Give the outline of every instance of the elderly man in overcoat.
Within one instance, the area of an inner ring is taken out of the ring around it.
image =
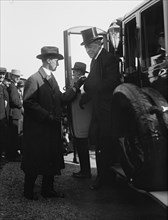
[[[38,71],[27,79],[24,90],[23,97],[24,114],[23,127],[23,155],[21,167],[25,174],[24,191],[24,195],[27,199],[34,200],[38,200],[37,194],[34,193],[34,185],[38,174],[43,176],[42,181],[41,195],[45,198],[54,197],[64,197],[64,192],[56,192],[54,189],[54,175],[61,175],[61,170],[64,166],[61,132],[61,117],[63,106],[74,99],[78,90],[83,83],[82,78],[71,88],[64,93],[60,91],[58,84],[52,72],[55,71],[58,65],[58,61],[63,59],[63,57],[59,52],[58,47],[46,46],[41,49],[41,53],[36,57],[42,60],[42,65]]]
[[[97,31],[95,27],[81,31],[83,39],[82,45],[84,45],[87,53],[92,60],[91,63],[90,73],[88,77],[85,82],[84,87],[85,92],[80,102],[81,107],[84,107],[84,103],[85,103],[91,100],[93,105],[92,116],[89,134],[91,144],[95,145],[96,155],[97,172],[97,176],[94,184],[90,186],[90,189],[95,190],[100,188],[101,186],[110,181],[110,177],[113,181],[115,174],[111,172],[110,168],[115,160],[116,155],[115,149],[117,141],[113,138],[111,128],[111,103],[113,91],[120,83],[119,67],[119,63],[118,59],[102,47],[101,41],[102,37],[97,35]]]
[[[19,120],[21,119],[22,109],[22,102],[21,102],[19,93],[17,88],[17,84],[20,80],[21,74],[20,70],[12,69],[10,75],[10,84],[8,88],[9,95],[9,99],[10,113],[9,120],[10,138],[10,142],[9,146],[7,150],[7,159],[10,161],[20,161],[20,154],[18,153],[19,147],[19,139],[18,132]]]

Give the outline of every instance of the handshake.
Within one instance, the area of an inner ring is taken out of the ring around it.
[[[73,87],[75,87],[77,91],[79,90],[81,86],[85,83],[86,79],[86,78],[87,77],[83,76],[79,78],[77,82],[74,83]]]

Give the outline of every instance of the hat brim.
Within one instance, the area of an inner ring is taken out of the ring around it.
[[[86,45],[87,45],[97,40],[102,40],[104,38],[102,37],[95,37],[97,38],[93,38],[87,41],[82,42],[80,45],[83,45],[81,46]]]
[[[23,74],[18,74],[10,73],[13,75],[19,77],[23,76]]]
[[[45,58],[46,57],[52,56],[58,59],[59,60],[60,60],[64,59],[63,55],[59,54],[48,53],[46,54],[40,54],[36,56],[36,58],[41,59]]]
[[[78,72],[78,70],[86,73],[90,73],[89,72],[85,70],[86,71],[76,68],[72,68],[72,70],[77,70]]]

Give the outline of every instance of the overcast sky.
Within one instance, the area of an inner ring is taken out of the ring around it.
[[[9,72],[13,69],[19,69],[25,78],[36,72],[41,65],[41,61],[36,58],[36,55],[40,54],[41,47],[51,45],[59,47],[60,53],[64,55],[63,35],[63,31],[76,26],[94,26],[107,31],[110,24],[115,19],[123,16],[143,1],[141,0],[122,0],[100,1],[77,1],[37,0],[0,0],[0,32],[1,36],[0,41],[0,67],[6,67]],[[59,66],[55,75],[61,88],[64,84],[64,61],[59,61],[60,66]]]

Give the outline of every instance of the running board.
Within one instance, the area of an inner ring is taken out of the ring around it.
[[[148,194],[151,197],[161,204],[164,208],[167,208],[168,206],[168,191],[154,191],[150,192],[140,189],[139,189],[135,187],[130,183],[127,184],[131,185],[129,186],[139,192]],[[113,170],[116,172],[121,176],[125,178],[127,178],[123,170],[120,166],[121,165],[117,164],[111,168],[115,169]]]

